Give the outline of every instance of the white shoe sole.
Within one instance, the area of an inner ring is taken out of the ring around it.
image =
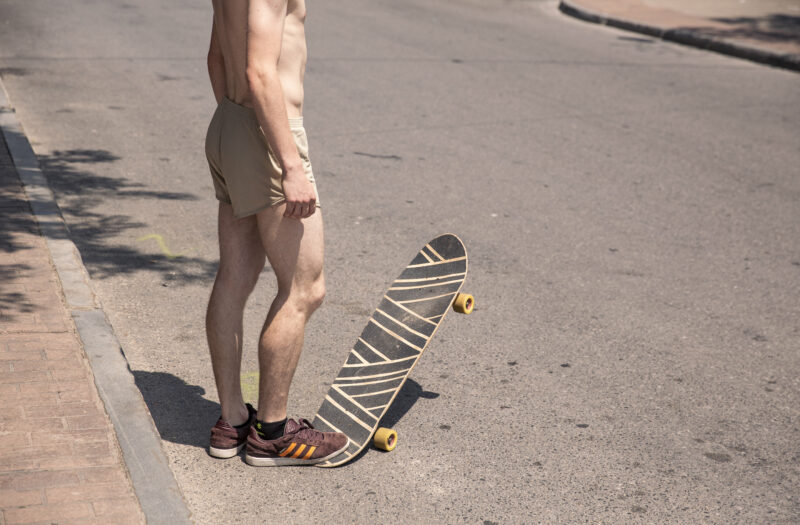
[[[221,449],[209,446],[209,454],[214,457],[222,459],[228,459],[236,456],[245,447],[244,443],[235,448],[225,449]]]
[[[260,467],[282,466],[311,465],[324,462],[335,457],[345,451],[350,444],[350,440],[348,439],[347,443],[340,449],[324,457],[306,460],[300,459],[275,457],[277,458],[267,457],[255,457],[246,453],[245,460],[248,465]]]

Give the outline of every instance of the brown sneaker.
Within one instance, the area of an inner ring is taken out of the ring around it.
[[[220,417],[220,418],[211,430],[210,445],[208,451],[211,456],[223,459],[231,458],[235,456],[240,452],[247,442],[248,432],[252,425],[255,421],[257,412],[248,402],[246,406],[249,414],[248,421],[244,424],[238,427],[234,427]]]
[[[304,419],[297,421],[289,419],[286,424],[283,437],[273,440],[266,440],[260,437],[255,427],[251,427],[247,442],[246,454],[245,458],[248,465],[257,466],[311,465],[323,462],[334,457],[344,451],[349,444],[349,438],[343,434],[334,432],[322,432],[314,429],[310,422]]]

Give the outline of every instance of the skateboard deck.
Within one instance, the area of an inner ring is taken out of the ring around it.
[[[464,313],[472,312],[472,298],[459,293],[467,274],[468,264],[466,249],[458,237],[450,233],[434,238],[422,248],[391,285],[348,354],[344,364],[332,384],[312,423],[317,430],[341,432],[349,437],[350,443],[346,451],[317,466],[332,467],[347,463],[366,447],[404,383],[456,299],[467,306],[458,308]],[[381,428],[379,433],[389,432],[393,435],[390,451],[397,436],[393,432]]]

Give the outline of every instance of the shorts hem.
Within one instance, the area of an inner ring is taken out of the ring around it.
[[[251,209],[245,212],[238,214],[234,213],[234,216],[238,219],[246,217],[252,215],[256,214],[261,211],[281,204],[286,201],[284,197],[278,201],[264,204]]]
[[[266,209],[285,203],[286,199],[282,198],[275,202],[262,205],[252,209],[246,212],[239,214],[234,213],[234,217],[238,219],[244,218],[248,216],[256,214]],[[318,209],[322,208],[318,202],[315,207]]]

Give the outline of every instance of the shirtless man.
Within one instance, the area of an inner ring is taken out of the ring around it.
[[[246,446],[246,462],[256,466],[320,463],[347,448],[348,440],[343,434],[318,432],[305,420],[287,420],[287,396],[302,348],[306,321],[323,300],[323,224],[302,121],[303,83],[306,58],[305,0],[213,0],[214,15],[208,59],[209,76],[218,106],[207,132],[206,152],[219,205],[218,220],[220,262],[207,310],[206,331],[222,415],[211,431],[210,455],[222,458],[234,457]],[[240,380],[243,310],[265,264],[268,258],[277,279],[278,290],[260,334],[258,353],[260,371],[258,411],[243,401]]]

